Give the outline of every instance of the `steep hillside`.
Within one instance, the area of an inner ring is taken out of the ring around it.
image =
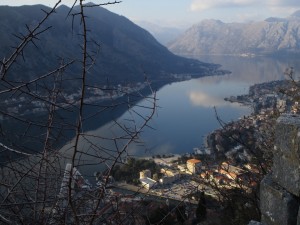
[[[102,83],[109,81],[113,83],[119,83],[143,81],[145,74],[153,80],[158,79],[167,74],[172,73],[194,73],[200,75],[208,74],[217,67],[214,65],[203,63],[196,60],[188,59],[174,55],[166,48],[156,41],[151,34],[133,23],[125,17],[117,15],[101,7],[87,8],[86,14],[90,32],[89,36],[100,44],[100,52],[96,59],[96,63],[90,72],[89,77],[89,81],[93,83],[97,82]],[[43,28],[50,26],[52,27],[41,35],[39,40],[35,40],[36,48],[32,43],[27,47],[24,56],[25,61],[20,57],[17,64],[10,72],[9,76],[14,79],[23,80],[27,80],[51,70],[60,64],[61,60],[78,59],[66,72],[70,76],[75,77],[79,75],[80,71],[81,47],[80,49],[81,37],[81,30],[79,18],[75,19],[72,27],[72,16],[68,17],[69,8],[63,5],[57,9],[56,13],[51,16]],[[44,15],[43,11],[49,11],[50,9],[42,5],[14,7],[0,6],[0,59],[7,57],[10,52],[13,51],[12,46],[17,46],[20,40],[12,34],[20,36],[27,33],[26,24],[30,27],[34,26]],[[76,88],[76,83],[72,82],[67,88]],[[78,9],[75,6],[74,13]]]
[[[269,18],[264,21],[248,23],[225,23],[215,20],[205,20],[189,29],[180,37],[168,46],[171,51],[175,53],[182,54],[233,54],[237,55],[244,54],[271,54],[294,53],[300,53],[300,10],[287,18]]]

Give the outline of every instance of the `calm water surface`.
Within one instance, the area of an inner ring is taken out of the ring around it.
[[[146,128],[140,136],[140,140],[144,143],[134,144],[129,147],[130,151],[130,155],[141,156],[158,154],[175,153],[181,154],[183,153],[192,152],[194,147],[199,147],[203,146],[203,138],[210,132],[220,127],[215,115],[214,108],[216,108],[219,116],[225,121],[229,121],[236,120],[244,115],[250,114],[253,111],[248,107],[237,104],[224,101],[224,98],[248,93],[248,89],[253,84],[276,80],[284,79],[283,73],[287,67],[293,66],[296,71],[300,71],[299,64],[296,60],[261,58],[263,57],[253,58],[215,57],[198,57],[202,61],[221,64],[223,69],[232,71],[230,75],[205,77],[166,85],[157,91],[157,103],[159,107],[149,125],[155,129]],[[108,137],[115,137],[123,133],[115,125],[109,123],[88,133],[92,135],[100,135]],[[126,112],[117,120],[123,124],[129,123],[127,119],[131,119],[132,113]],[[101,139],[94,138],[93,141],[102,146],[111,147],[112,143],[107,143]],[[82,148],[87,148],[91,146],[88,142],[82,141]],[[141,110],[136,107],[132,108],[142,113],[148,113],[145,109]],[[142,101],[139,105],[147,105],[146,101]]]
[[[233,72],[230,75],[205,77],[166,85],[157,92],[158,102],[159,107],[156,115],[151,122],[151,126],[155,128],[155,131],[148,129],[142,134],[142,140],[146,142],[146,147],[149,151],[142,148],[132,147],[132,154],[140,155],[147,154],[183,153],[192,152],[193,148],[203,146],[203,138],[210,132],[220,127],[215,115],[214,108],[216,108],[219,116],[225,121],[229,121],[236,120],[244,115],[250,114],[253,110],[248,107],[237,104],[224,101],[224,98],[248,93],[249,87],[254,84],[275,80],[285,79],[283,73],[287,67],[296,66],[296,60],[279,60],[259,57],[255,58],[219,57],[198,57],[202,61],[221,64],[223,69],[227,69]],[[121,118],[125,118],[129,115],[125,113]]]

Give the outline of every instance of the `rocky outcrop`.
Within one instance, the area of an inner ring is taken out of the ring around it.
[[[264,179],[261,183],[260,194],[261,198],[261,202],[260,206],[262,214],[261,220],[263,225],[296,225],[297,221],[297,217],[299,206],[299,202],[296,195],[295,196],[275,182],[271,174],[264,178]]]
[[[287,115],[279,118],[277,122],[274,152],[273,165],[273,176],[274,181],[294,195],[300,197],[300,120],[298,116],[287,116]]]
[[[251,221],[249,225],[257,224],[268,225],[300,225],[300,115],[283,115],[277,119],[276,134],[274,150],[274,156],[272,172],[263,179],[261,183],[260,192],[261,223]]]

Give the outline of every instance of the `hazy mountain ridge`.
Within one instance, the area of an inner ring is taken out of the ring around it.
[[[195,55],[208,54],[231,54],[235,55],[248,54],[268,54],[291,53],[300,53],[300,11],[298,11],[287,18],[269,18],[264,21],[248,23],[226,23],[216,20],[205,20],[200,23],[195,25],[190,28],[180,37],[169,45],[168,48],[173,52],[179,54],[190,54]]]
[[[136,25],[126,18],[113,13],[101,7],[86,8],[87,21],[90,29],[89,35],[100,44],[100,52],[96,59],[96,63],[90,72],[89,77],[89,82],[106,82],[107,79],[115,83],[133,82],[144,81],[145,74],[151,79],[158,79],[167,74],[172,73],[196,73],[200,75],[208,74],[218,66],[197,61],[199,60],[188,59],[174,55],[169,50],[154,39],[150,33]],[[39,75],[43,74],[57,67],[63,58],[66,62],[71,59],[79,60],[66,71],[72,77],[78,77],[80,72],[80,61],[81,57],[80,40],[82,31],[79,25],[79,18],[75,19],[73,29],[72,26],[72,17],[65,18],[70,9],[66,6],[60,6],[43,27],[51,26],[51,29],[40,36],[40,40],[34,41],[38,48],[36,48],[31,43],[26,48],[24,53],[25,63],[20,56],[18,62],[10,72],[9,77],[20,80],[27,80]],[[0,6],[0,58],[2,59],[13,51],[12,46],[17,46],[20,40],[12,35],[14,34],[21,36],[20,34],[26,34],[26,23],[29,27],[33,27],[44,15],[42,9],[49,12],[51,8],[41,5],[23,6],[18,7]],[[76,85],[72,83],[71,87]]]
[[[152,23],[145,21],[136,21],[137,24],[145,29],[151,33],[161,44],[166,45],[170,42],[176,39],[180,34],[184,33],[185,29],[186,28],[182,28],[167,26],[162,26]]]

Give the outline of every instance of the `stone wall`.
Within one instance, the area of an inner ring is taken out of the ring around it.
[[[286,114],[279,117],[276,124],[275,137],[274,154],[272,172],[269,174],[262,180],[260,188],[260,206],[262,215],[261,218],[261,223],[252,221],[248,225],[255,225],[259,224],[266,225],[300,225],[300,212],[299,208],[300,204],[300,116],[296,115]]]

